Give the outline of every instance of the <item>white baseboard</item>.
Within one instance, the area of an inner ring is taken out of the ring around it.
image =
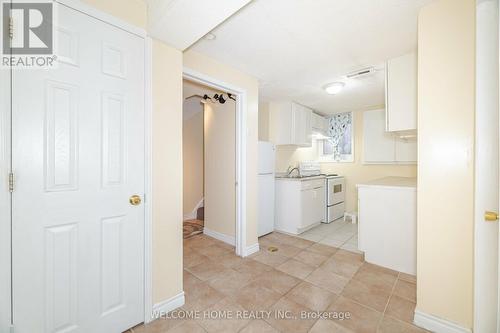
[[[206,235],[221,241],[230,245],[235,246],[235,237],[224,234],[208,229],[205,226],[203,232]]]
[[[259,251],[260,250],[259,243],[255,243],[255,244],[248,246],[246,248],[244,252],[243,257],[245,257],[253,254]]]
[[[420,327],[436,333],[472,333],[472,329],[463,327],[455,323],[418,310],[415,310],[414,324]]]
[[[183,290],[182,292],[166,300],[156,304],[153,307],[153,313],[151,314],[152,320],[158,319],[166,315],[167,313],[179,308],[185,304],[185,296]]]

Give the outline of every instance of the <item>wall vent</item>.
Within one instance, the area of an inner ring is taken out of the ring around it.
[[[350,79],[354,79],[361,78],[373,75],[375,72],[375,68],[373,67],[368,67],[355,71],[354,71],[346,75],[346,78]]]

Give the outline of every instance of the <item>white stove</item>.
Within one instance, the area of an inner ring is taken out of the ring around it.
[[[333,221],[343,217],[345,210],[345,178],[341,176],[335,175],[326,175],[326,207],[325,218],[324,223],[330,223]]]

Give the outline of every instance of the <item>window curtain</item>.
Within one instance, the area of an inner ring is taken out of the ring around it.
[[[333,115],[329,119],[329,124],[327,133],[329,143],[331,144],[332,154],[335,160],[340,160],[343,156],[352,154],[352,112],[346,113],[341,113]]]

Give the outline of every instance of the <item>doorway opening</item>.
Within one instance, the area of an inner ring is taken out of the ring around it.
[[[200,234],[204,234],[235,247],[236,222],[236,97],[232,94],[185,79],[183,83],[183,207],[184,214],[183,229],[183,239],[189,239]]]
[[[237,256],[244,257],[256,251],[253,245],[247,248],[246,241],[246,165],[247,161],[246,154],[247,137],[246,124],[247,112],[246,99],[247,94],[246,90],[198,72],[189,68],[184,68],[183,73],[183,79],[209,89],[225,94],[223,98],[227,102],[230,93],[235,106],[233,110],[234,114],[234,190],[234,230],[233,239],[221,237],[217,238],[229,246],[234,246],[235,251]],[[208,235],[211,226],[207,227],[207,211],[205,206],[204,210],[204,234]],[[214,104],[217,102],[215,96],[207,94],[207,97],[211,97],[214,103],[207,99],[205,105],[209,103]],[[220,233],[210,233],[212,238],[216,238],[224,234]],[[203,205],[208,207],[207,202],[203,200]]]

